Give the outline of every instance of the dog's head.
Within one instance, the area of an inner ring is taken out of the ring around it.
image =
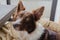
[[[34,31],[36,27],[36,23],[40,18],[43,14],[44,8],[45,7],[43,7],[36,9],[36,10],[31,13],[32,12],[22,11],[21,11],[17,17],[17,19],[14,23],[14,26],[18,26],[16,28],[20,30],[20,31],[24,31],[23,30],[28,32],[29,33],[33,32]]]

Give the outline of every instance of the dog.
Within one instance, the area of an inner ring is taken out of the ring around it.
[[[60,40],[60,35],[55,32],[51,31],[51,30],[47,29],[44,28],[40,23],[37,22],[40,20],[41,17],[43,15],[44,9],[46,8],[43,6],[33,11],[33,12],[27,12],[27,11],[25,11],[25,9],[21,0],[21,1],[18,3],[18,7],[17,7],[17,13],[13,15],[13,18],[11,20],[8,21],[12,21],[12,23],[15,29],[15,30],[22,31],[27,33],[23,33],[24,35],[26,35],[25,37],[25,40]],[[15,21],[14,21],[15,18]],[[26,34],[27,34],[27,35]]]
[[[12,22],[13,25],[16,30],[21,31],[26,31],[27,33],[26,39],[29,40],[60,40],[60,35],[55,32],[48,29],[45,29],[39,22],[38,24],[38,20],[40,20],[40,19],[43,14],[45,7],[43,6],[40,8],[39,8],[32,12],[23,11],[19,12],[19,15],[15,18],[17,18],[16,21]],[[26,35],[25,33],[24,35]]]

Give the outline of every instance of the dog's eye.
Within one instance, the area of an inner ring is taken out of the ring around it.
[[[20,14],[20,17],[24,16],[22,15],[24,14]]]

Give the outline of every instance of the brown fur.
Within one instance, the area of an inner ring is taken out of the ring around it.
[[[17,13],[15,13],[13,17],[16,21],[16,18],[20,11],[24,11],[25,9],[24,5],[23,5],[22,1],[19,1],[17,9]]]
[[[35,32],[36,26],[37,28],[36,23],[40,18],[43,14],[44,9],[44,5],[43,7],[37,9],[31,13],[26,11],[18,11],[18,15],[16,16],[16,20],[17,20],[19,16],[19,19],[22,19],[20,23],[21,24],[14,24],[15,29],[16,29],[20,31],[27,31],[30,35],[34,30]],[[60,38],[59,34],[56,33],[48,30],[46,31],[42,34],[42,38],[41,36],[38,40],[60,40]],[[20,4],[18,7],[18,10],[21,10],[19,8]]]
[[[9,21],[16,21],[16,17],[18,16],[20,11],[24,11],[25,9],[24,5],[23,5],[22,1],[19,1],[19,2],[17,6],[16,10],[12,16],[14,18],[10,18]]]
[[[37,11],[31,13],[26,11],[22,11],[22,12],[20,12],[20,14],[18,16],[21,19],[22,18],[22,20],[19,25],[20,25],[20,30],[25,30],[28,31],[28,33],[30,33],[33,32],[36,29],[36,21],[38,21],[42,15],[44,10],[44,7],[38,8]],[[15,25],[17,25],[16,23]],[[37,16],[39,16],[37,17]],[[35,12],[36,12],[36,13]],[[39,17],[39,18],[38,18]]]

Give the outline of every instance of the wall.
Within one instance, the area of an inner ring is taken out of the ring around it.
[[[56,11],[55,18],[55,22],[59,23],[60,17],[60,0],[58,0]]]
[[[6,0],[0,0],[0,4],[5,5],[6,5]]]
[[[11,5],[17,5],[17,4],[19,0],[11,0]]]
[[[49,19],[50,17],[51,10],[52,0],[36,0],[38,1],[34,0],[33,1],[31,0],[23,0],[23,3],[26,8],[26,10],[31,11],[42,6],[46,7],[45,8],[43,18],[45,18]],[[17,5],[17,4],[19,0],[11,0],[11,5]],[[5,5],[6,4],[6,0],[0,0],[1,2],[1,4]]]
[[[52,4],[52,0],[48,1],[49,0],[45,1],[41,0],[35,1],[37,0],[33,1],[28,1],[24,0],[23,3],[26,8],[27,11],[31,11],[40,7],[43,6],[45,7],[44,14],[42,17],[45,18],[50,19],[51,8]]]
[[[19,0],[9,0],[11,1],[11,5],[17,5],[17,4]],[[0,0],[0,4],[5,5],[7,4],[6,0]]]

